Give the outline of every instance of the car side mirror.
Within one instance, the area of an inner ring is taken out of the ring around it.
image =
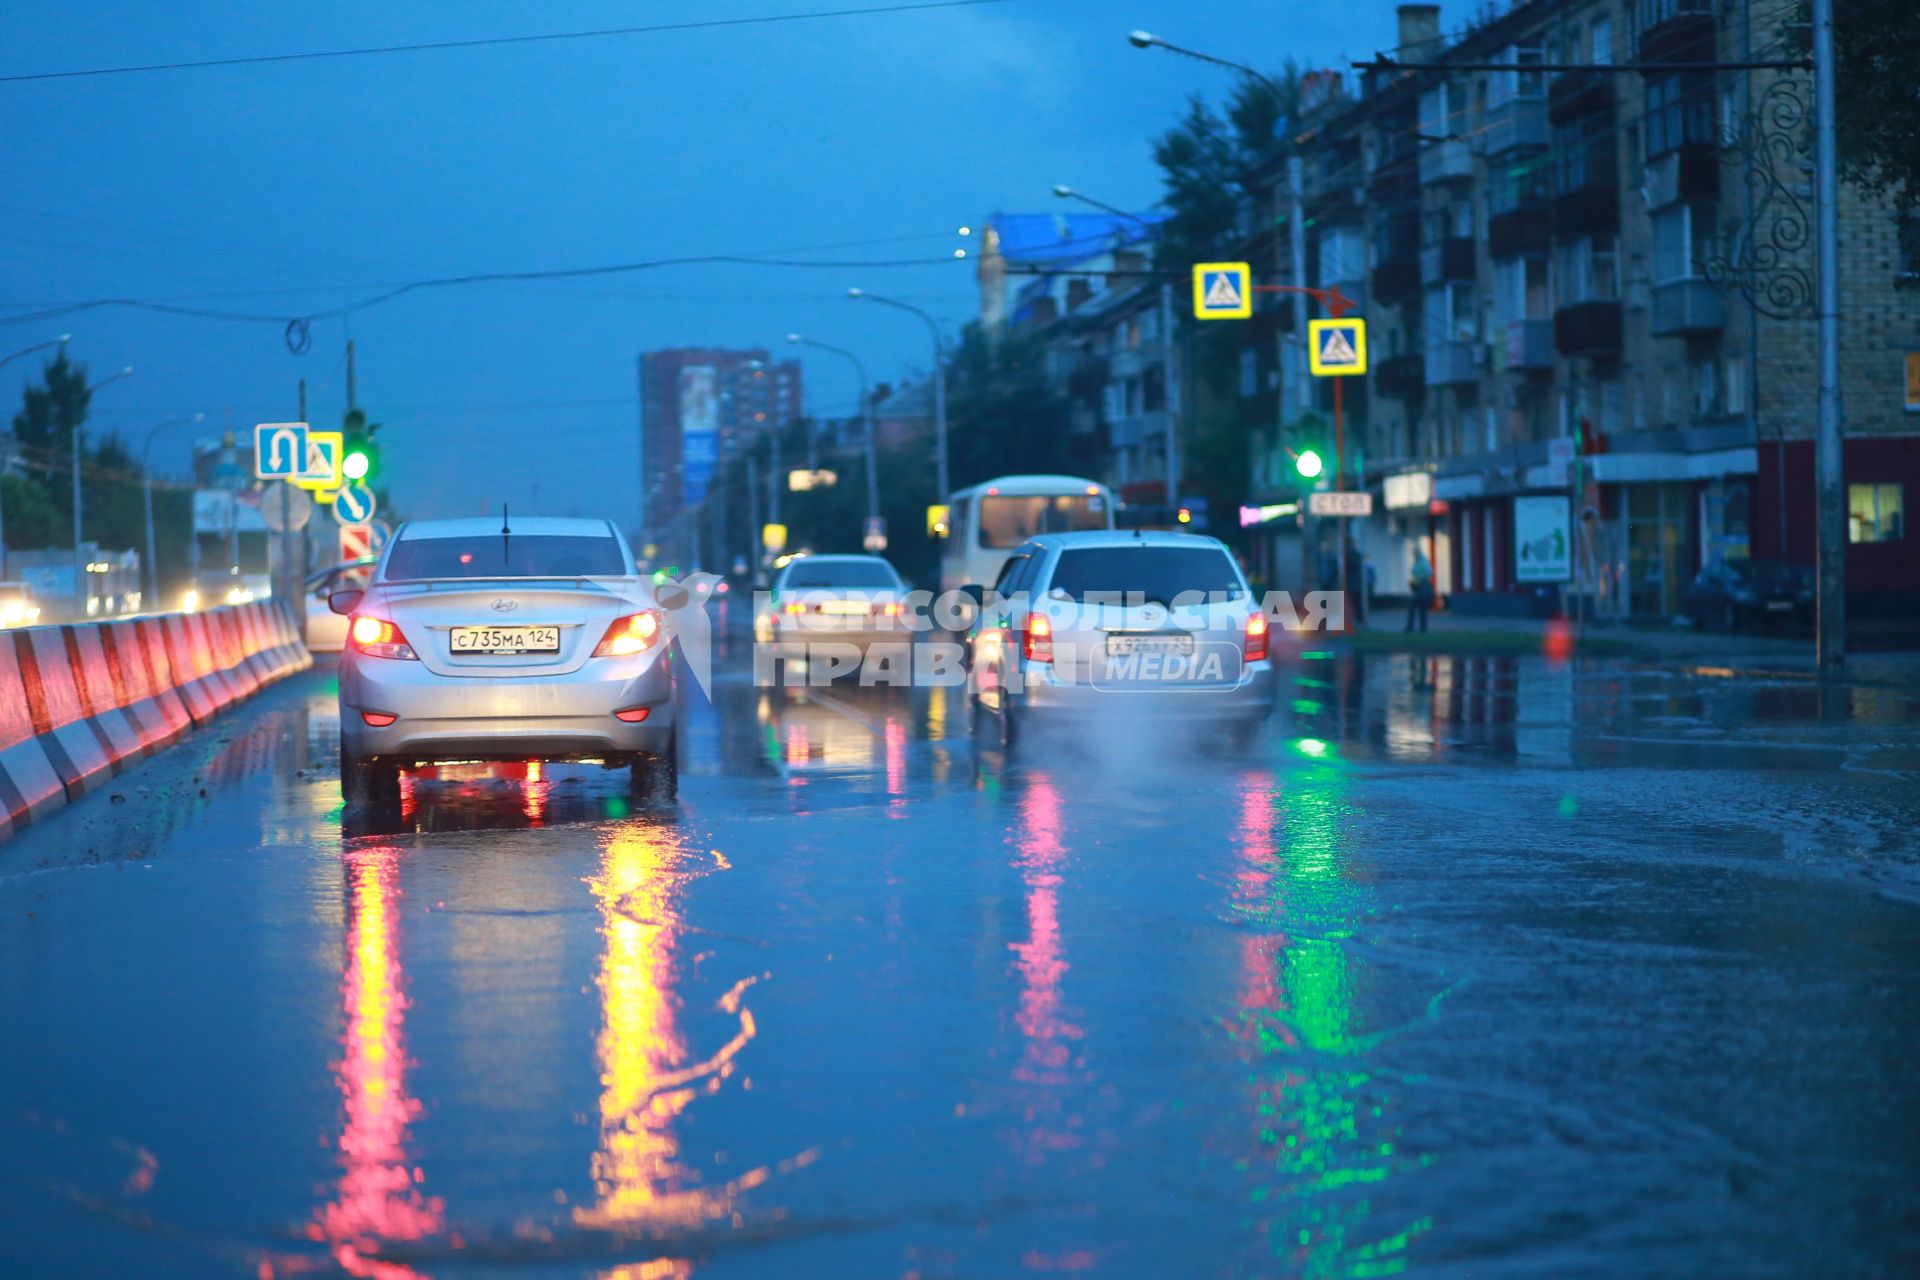
[[[365,591],[357,589],[339,589],[330,593],[327,598],[328,607],[334,614],[349,615],[361,602],[365,596]]]

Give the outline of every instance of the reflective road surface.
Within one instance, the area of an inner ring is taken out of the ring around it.
[[[964,711],[942,691],[758,690],[736,653],[691,711],[680,805],[665,813],[633,808],[621,777],[589,766],[449,769],[407,781],[401,808],[367,831],[342,830],[331,675],[301,676],[0,852],[0,1275],[30,1277],[1250,1276],[1907,1276],[1920,1268],[1920,696],[1906,688],[1520,659],[1310,660],[1253,752],[1181,749],[1123,722],[1091,746],[1024,741],[1011,759],[967,735]]]

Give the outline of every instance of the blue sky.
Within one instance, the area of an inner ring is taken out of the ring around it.
[[[1393,4],[1380,0],[1321,5],[1285,0],[1014,0],[998,5],[537,45],[0,85],[0,316],[109,295],[276,314],[315,311],[422,277],[582,266],[682,255],[792,250],[831,260],[944,258],[989,211],[1052,208],[1051,185],[1065,181],[1112,203],[1149,206],[1159,191],[1148,148],[1193,91],[1223,97],[1231,74],[1125,41],[1131,28],[1256,64],[1338,65],[1393,43]],[[361,403],[382,423],[389,481],[410,516],[459,515],[505,500],[550,511],[631,515],[638,486],[634,358],[640,350],[678,344],[779,345],[789,330],[860,350],[878,379],[926,367],[926,334],[910,316],[844,298],[851,284],[919,303],[956,329],[976,305],[969,265],[861,269],[698,266],[569,282],[490,285],[414,294],[342,320],[315,322],[310,353],[289,355],[277,327],[108,310],[0,327],[0,355],[68,331],[74,356],[101,373],[131,363],[136,376],[99,393],[93,423],[138,438],[150,423],[197,410],[213,425],[291,418],[303,375],[313,422],[334,425],[344,405],[343,342],[356,339]],[[461,5],[76,3],[13,5],[0,25],[0,74],[850,8],[861,0],[481,0]],[[817,357],[805,369],[813,412],[848,412],[856,397],[849,369]],[[0,372],[10,415],[33,359]],[[155,455],[164,470],[183,470],[189,432]]]

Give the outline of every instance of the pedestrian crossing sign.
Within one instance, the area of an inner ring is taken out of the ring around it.
[[[1243,319],[1251,317],[1251,269],[1248,263],[1197,263],[1193,269],[1193,293],[1194,315],[1199,319]]]
[[[1317,377],[1363,375],[1367,372],[1367,352],[1364,320],[1357,318],[1313,320],[1309,322],[1309,360],[1311,373]]]

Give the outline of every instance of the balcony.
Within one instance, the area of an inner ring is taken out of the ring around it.
[[[1449,281],[1472,281],[1475,276],[1475,244],[1471,237],[1452,237],[1424,247],[1420,256],[1422,285],[1429,287]]]
[[[1108,428],[1108,444],[1111,449],[1136,447],[1164,437],[1166,426],[1166,416],[1164,410],[1153,410],[1110,420]]]
[[[1491,257],[1500,258],[1520,256],[1531,253],[1544,253],[1550,246],[1552,226],[1551,205],[1544,199],[1525,201],[1514,209],[1492,214],[1488,221],[1488,244]]]
[[[1445,181],[1471,178],[1473,173],[1472,155],[1466,141],[1450,138],[1444,141],[1422,144],[1419,154],[1418,169],[1419,182],[1423,186]]]
[[[1423,392],[1425,385],[1425,362],[1421,352],[1411,352],[1386,357],[1374,363],[1374,380],[1378,393],[1384,396],[1405,400],[1417,397]]]
[[[1505,338],[1505,367],[1511,370],[1528,371],[1551,371],[1554,363],[1554,325],[1550,319],[1522,319],[1507,322]]]
[[[1367,183],[1367,197],[1370,203],[1389,204],[1410,202],[1418,199],[1420,174],[1410,155],[1384,159]]]
[[[1436,344],[1425,351],[1424,384],[1429,387],[1478,383],[1482,361],[1482,344],[1471,341],[1451,341]]]
[[[1724,326],[1724,301],[1717,289],[1704,279],[1688,278],[1655,285],[1652,292],[1651,332],[1656,336],[1672,336],[1719,331]]]
[[[1487,112],[1484,127],[1484,151],[1491,157],[1515,149],[1547,146],[1550,141],[1546,102],[1541,97],[1511,99]]]
[[[1703,144],[1691,143],[1663,155],[1649,159],[1644,166],[1644,187],[1646,203],[1650,209],[1660,209],[1677,203],[1712,202],[1718,198],[1720,186],[1720,159],[1716,149]]]
[[[1715,57],[1715,32],[1712,0],[1643,0],[1638,57],[1647,62],[1712,61]]]
[[[1617,300],[1596,300],[1571,305],[1556,311],[1553,321],[1555,349],[1564,355],[1591,355],[1618,352],[1622,344],[1622,304]]]
[[[1410,253],[1384,260],[1374,268],[1371,283],[1371,293],[1376,300],[1387,304],[1393,300],[1417,295],[1420,289],[1420,257]]]

